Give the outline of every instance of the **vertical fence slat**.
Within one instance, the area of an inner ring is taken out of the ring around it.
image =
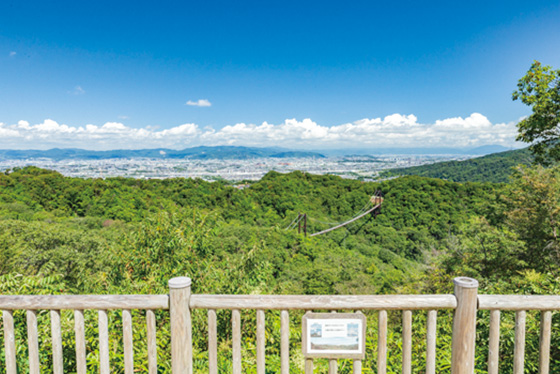
[[[514,350],[514,365],[513,374],[524,374],[524,366],[525,344],[526,320],[526,311],[520,310],[522,311],[516,311],[515,337]]]
[[[436,338],[437,316],[437,310],[429,310],[427,316],[427,330],[426,337],[427,335],[426,360],[426,374],[435,374],[436,370]]]
[[[133,374],[134,370],[133,347],[132,317],[130,310],[126,309],[122,310],[123,330],[124,359],[125,370],[125,374]]]
[[[305,374],[313,374],[314,368],[314,362],[312,358],[306,358],[305,361]],[[312,313],[312,311],[311,310],[307,310],[305,314]]]
[[[476,316],[478,301],[478,283],[475,279],[464,277],[459,277],[454,279],[454,294],[457,300],[457,306],[454,313],[453,322],[452,347],[452,351],[451,374],[471,374],[474,372],[475,350],[476,326]]]
[[[362,372],[362,360],[353,360],[353,374],[361,374]]]
[[[500,310],[491,310],[490,315],[489,347],[488,362],[488,374],[498,374],[499,364],[499,350],[500,328]]]
[[[16,357],[15,338],[14,327],[13,312],[10,310],[3,310],[3,317],[4,339],[6,369],[6,374],[17,374]]]
[[[360,359],[354,359],[353,362],[353,374],[361,374],[362,370],[362,360]],[[365,349],[365,341],[366,337],[364,335],[363,339],[364,339],[363,345],[364,343],[364,351]],[[354,311],[359,314],[364,314],[359,310]]]
[[[208,313],[208,347],[209,369],[209,374],[218,374],[217,349],[217,315],[215,310],[209,308]]]
[[[241,351],[241,325],[240,310],[232,310],[232,340],[233,370],[233,374],[242,374]]]
[[[289,314],[287,310],[282,310],[281,313],[281,374],[289,374],[289,341],[290,337],[289,324]]]
[[[378,358],[377,362],[378,370],[378,374],[386,374],[387,358],[387,310],[380,310],[378,314]]]
[[[540,332],[539,353],[539,374],[549,374],[550,355],[551,333],[551,325],[552,311],[542,311],[541,314]]]
[[[86,357],[86,343],[85,338],[84,317],[83,310],[74,310],[75,335],[76,347],[76,356],[77,374],[87,374]]]
[[[172,374],[192,374],[193,369],[192,354],[192,324],[190,306],[191,284],[191,279],[187,277],[177,277],[168,281],[170,296],[169,302],[170,310],[171,344],[172,370]]]
[[[412,341],[411,335],[412,329],[412,311],[408,310],[403,310],[402,333],[402,374],[411,374],[411,363]]]
[[[257,374],[265,374],[266,369],[265,362],[265,310],[257,310],[256,315],[257,313],[257,333],[256,340],[257,348],[256,346],[257,356]]]
[[[109,351],[109,345],[108,322],[108,316],[106,310],[98,310],[98,319],[99,341],[99,350],[100,370],[100,374],[110,374]]]
[[[329,365],[328,374],[337,374],[338,370],[338,364],[337,359],[330,359],[329,361]],[[336,310],[333,310],[330,312],[334,314],[338,312]]]
[[[313,359],[308,358],[308,359],[305,360],[305,374],[313,374],[314,368],[314,364]]]
[[[338,372],[338,361],[335,359],[330,359],[329,361],[329,365],[328,374],[337,374]]]
[[[53,374],[63,374],[63,352],[62,345],[61,322],[61,316],[59,310],[50,310],[51,326],[52,345],[53,365]]]
[[[146,310],[147,336],[148,360],[148,370],[149,374],[157,374],[157,342],[156,323],[156,319],[154,310]]]
[[[29,357],[29,374],[39,374],[40,370],[39,365],[39,349],[38,342],[37,319],[37,312],[34,310],[26,310],[27,322],[28,349]]]

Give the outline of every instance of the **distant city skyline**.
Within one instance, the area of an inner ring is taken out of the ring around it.
[[[381,147],[471,147],[494,144],[510,148],[524,146],[515,141],[517,122],[531,111],[521,103],[510,100],[518,79],[525,74],[534,59],[560,69],[560,4],[556,1],[473,1],[469,2],[427,1],[354,1],[349,3],[322,1],[294,2],[221,1],[191,2],[104,1],[80,2],[62,0],[55,2],[0,2],[0,148],[19,149],[80,148],[96,150],[154,148],[180,149],[198,145],[278,146],[302,149]]]
[[[224,179],[230,181],[258,180],[272,170],[283,173],[289,173],[297,170],[319,175],[324,174],[337,175],[344,178],[366,180],[378,177],[381,171],[392,168],[424,165],[440,161],[455,160],[464,160],[469,156],[412,156],[380,156],[373,159],[368,157],[328,158],[301,158],[295,157],[281,158],[265,157],[246,159],[168,159],[126,158],[91,160],[68,159],[56,160],[44,158],[29,160],[5,160],[0,163],[0,172],[31,165],[45,169],[55,170],[66,176],[83,178],[112,177],[123,177],[144,179],[163,178],[201,178],[210,181]]]

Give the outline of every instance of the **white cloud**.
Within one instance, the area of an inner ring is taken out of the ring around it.
[[[20,135],[18,131],[11,128],[4,126],[6,125],[0,122],[0,139],[5,137],[8,138],[16,138],[20,137]]]
[[[206,99],[200,99],[196,101],[188,100],[185,105],[192,106],[205,107],[209,107],[212,105],[210,101]]]
[[[165,138],[171,136],[177,137],[178,136],[196,136],[199,132],[198,126],[195,124],[184,124],[179,126],[157,132],[153,132],[155,136],[161,138]]]
[[[9,57],[14,57],[18,54],[14,51],[10,51],[9,53]]]
[[[416,116],[395,114],[381,118],[367,118],[330,127],[321,125],[310,119],[301,120],[287,119],[278,125],[265,122],[259,125],[255,124],[239,123],[217,129],[209,127],[201,128],[196,124],[188,123],[161,130],[156,127],[134,128],[119,122],[108,122],[100,126],[92,124],[81,126],[71,126],[47,119],[41,123],[33,125],[23,120],[13,125],[0,124],[0,148],[24,149],[29,148],[75,147],[93,149],[157,148],[161,147],[179,149],[199,145],[216,145],[279,146],[297,148],[374,148],[473,147],[489,144],[496,144],[508,147],[516,146],[515,138],[517,133],[515,122],[493,124],[482,114],[474,113],[465,118],[457,117],[438,120],[430,124],[419,123]]]
[[[85,90],[80,86],[75,86],[74,90],[70,92],[71,94],[76,95],[81,95],[85,94]]]
[[[17,126],[23,129],[29,129],[30,127],[30,126],[29,122],[22,120],[18,121],[18,122]]]
[[[127,132],[128,128],[124,124],[116,122],[106,122],[100,129],[100,131],[107,133],[122,133]]]

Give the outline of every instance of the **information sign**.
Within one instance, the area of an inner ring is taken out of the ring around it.
[[[303,316],[302,325],[302,343],[303,353],[305,357],[314,358],[340,358],[363,359],[365,356],[365,337],[366,319],[364,315],[360,313],[307,313]]]

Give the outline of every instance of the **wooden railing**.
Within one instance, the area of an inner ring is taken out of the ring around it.
[[[99,352],[99,371],[103,374],[110,373],[108,326],[107,310],[122,309],[124,364],[124,373],[134,373],[131,309],[146,310],[148,358],[148,370],[150,374],[157,374],[156,331],[155,310],[169,309],[171,336],[171,367],[174,374],[193,373],[193,347],[191,310],[196,309],[207,310],[208,326],[208,373],[218,374],[218,358],[217,309],[231,310],[232,326],[232,373],[242,374],[241,309],[256,310],[256,367],[259,374],[265,374],[265,310],[280,310],[280,357],[282,374],[288,374],[290,370],[290,311],[338,310],[378,311],[378,325],[377,374],[387,373],[387,310],[402,310],[402,374],[410,374],[412,369],[412,314],[414,310],[427,310],[426,343],[426,374],[436,374],[436,327],[438,310],[449,309],[454,310],[451,368],[451,374],[474,374],[476,319],[477,310],[490,310],[490,322],[488,374],[498,374],[500,322],[500,310],[516,310],[514,361],[514,374],[522,374],[524,370],[525,322],[527,310],[542,310],[539,368],[541,374],[549,374],[551,323],[551,311],[560,309],[560,296],[523,296],[477,295],[478,281],[468,278],[456,278],[454,295],[297,296],[281,295],[191,295],[191,279],[184,277],[169,280],[169,295],[9,296],[0,296],[0,308],[3,312],[5,368],[7,374],[17,374],[13,310],[26,310],[28,336],[29,374],[40,374],[37,323],[37,310],[50,310],[52,338],[52,361],[54,374],[63,374],[63,350],[61,336],[60,310],[74,310],[77,374],[87,373],[84,310],[98,310]],[[305,363],[305,373],[313,373],[314,361],[308,358]],[[353,360],[353,373],[362,373],[362,361]],[[337,373],[337,360],[331,359],[329,363],[329,373]]]
[[[454,309],[457,305],[457,299],[452,295],[395,295],[353,296],[334,296],[244,295],[192,295],[190,303],[192,309],[208,309],[209,329],[208,334],[209,342],[216,342],[216,329],[215,318],[217,309],[225,309],[232,310],[233,364],[233,374],[241,374],[241,354],[240,309],[257,309],[257,363],[258,373],[264,373],[264,353],[265,349],[264,330],[265,310],[280,310],[281,322],[281,373],[289,373],[289,310],[334,310],[378,310],[380,316],[379,321],[379,336],[378,373],[386,373],[387,331],[387,310],[403,310],[403,328],[405,332],[403,366],[408,369],[402,373],[410,373],[411,359],[411,340],[410,336],[412,319],[412,310],[428,310],[432,317],[433,322],[429,328],[429,334],[435,338],[435,318],[437,309]],[[217,374],[217,365],[216,344],[209,344],[209,374]],[[430,372],[435,374],[435,344],[429,346],[429,357],[434,370]],[[306,360],[306,373],[311,373],[313,369],[313,360]],[[361,364],[360,360],[354,360],[354,372],[360,372]],[[331,371],[335,370],[336,360],[330,361]]]
[[[478,295],[479,310],[490,310],[490,328],[489,343],[488,374],[498,374],[499,348],[500,324],[500,310],[506,310],[515,311],[515,332],[514,361],[513,374],[523,374],[524,370],[526,319],[526,315],[527,311],[532,310],[541,311],[539,349],[539,374],[549,374],[551,333],[552,311],[560,309],[560,296],[548,296],[530,295],[526,296],[514,295]]]
[[[39,374],[39,347],[37,321],[37,310],[50,310],[52,342],[53,370],[54,374],[63,374],[63,362],[62,339],[60,317],[60,310],[73,310],[76,347],[76,373],[81,374],[86,374],[87,370],[86,361],[86,347],[84,317],[84,310],[98,310],[100,373],[109,374],[109,347],[107,310],[122,309],[125,374],[133,374],[132,320],[131,309],[146,309],[148,348],[149,374],[157,374],[156,335],[156,328],[154,310],[161,309],[169,309],[169,296],[165,295],[89,295],[85,296],[69,295],[58,295],[56,296],[0,296],[0,307],[3,311],[4,343],[4,349],[7,374],[17,374],[13,310],[26,309],[29,362],[29,374]]]

